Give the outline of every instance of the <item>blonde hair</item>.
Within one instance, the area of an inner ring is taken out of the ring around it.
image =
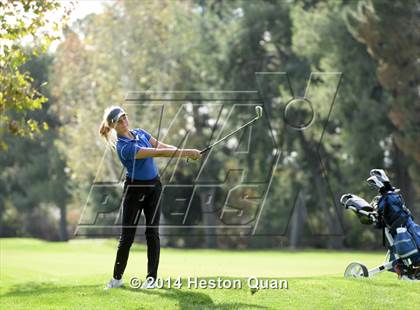
[[[116,149],[116,145],[117,137],[115,129],[111,127],[107,120],[107,118],[109,114],[113,109],[118,108],[117,106],[110,106],[104,110],[103,118],[101,124],[99,128],[99,134],[104,138],[106,142],[111,148]]]

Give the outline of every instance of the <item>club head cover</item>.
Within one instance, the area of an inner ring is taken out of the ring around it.
[[[386,182],[390,182],[390,181],[384,170],[380,169],[372,169],[370,172],[370,176],[374,176],[378,178],[377,179],[383,183]]]
[[[366,180],[369,185],[373,188],[379,190],[385,186],[383,182],[375,175],[374,175],[366,179]]]

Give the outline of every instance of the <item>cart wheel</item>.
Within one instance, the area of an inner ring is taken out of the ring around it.
[[[357,262],[351,262],[347,267],[344,274],[345,277],[357,277],[355,278],[364,277],[368,277],[369,275],[368,270],[365,265],[362,264]]]

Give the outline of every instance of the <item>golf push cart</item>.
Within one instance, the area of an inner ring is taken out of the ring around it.
[[[372,269],[368,270],[366,266],[358,262],[353,262],[349,264],[344,273],[344,277],[371,277],[383,271],[391,271],[397,274],[399,279],[410,280],[420,280],[420,226],[414,223],[412,214],[406,207],[399,190],[392,187],[384,171],[379,169],[373,169],[370,173],[371,177],[366,180],[370,185],[379,190],[379,195],[375,197],[371,203],[356,195],[352,194],[345,194],[341,197],[340,202],[345,208],[354,211],[362,224],[373,225],[377,228],[383,229],[384,243],[387,246],[388,250],[383,264]]]

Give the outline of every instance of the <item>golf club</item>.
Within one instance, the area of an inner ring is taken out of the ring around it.
[[[247,123],[237,129],[231,133],[222,138],[210,145],[206,147],[202,150],[201,149],[200,154],[202,154],[210,150],[211,148],[225,140],[239,131],[254,123],[257,120],[262,117],[263,109],[261,106],[256,106],[255,109],[256,113],[256,117]]]

